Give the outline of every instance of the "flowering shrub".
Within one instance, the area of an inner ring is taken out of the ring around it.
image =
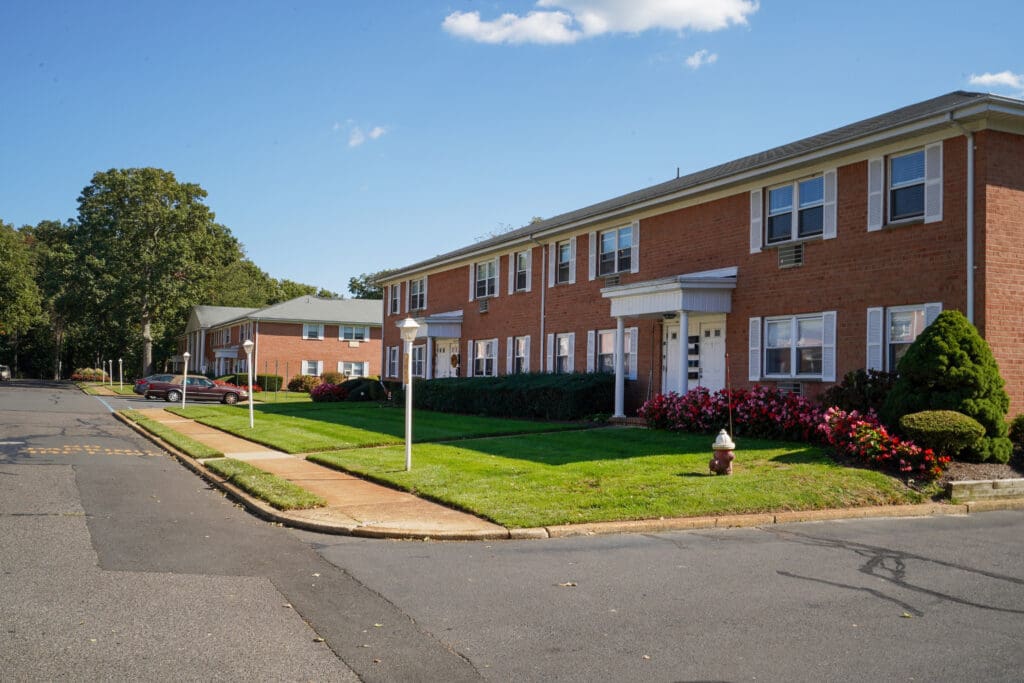
[[[314,387],[310,392],[310,396],[313,402],[337,402],[346,400],[349,393],[348,388],[339,384],[321,383]]]
[[[887,470],[904,476],[913,475],[926,479],[936,478],[942,474],[951,459],[948,455],[937,455],[930,449],[923,448],[889,433],[873,413],[861,414],[856,411],[847,412],[835,407],[827,409],[818,430],[826,442],[840,454],[852,458],[876,469]]]
[[[313,388],[322,383],[321,377],[310,375],[297,375],[290,380],[287,386],[289,391],[298,392],[310,392]]]
[[[247,386],[238,385],[233,383],[215,379],[213,381],[215,385],[238,389],[247,390]],[[262,387],[257,384],[253,384],[252,389],[252,393],[258,393],[263,391]]]
[[[109,381],[110,377],[104,370],[93,368],[78,368],[71,374],[71,381]]]
[[[675,393],[657,395],[642,406],[638,414],[646,420],[650,427],[681,431],[711,433],[728,426],[730,398],[732,405],[734,434],[754,437],[809,441],[819,439],[817,428],[821,420],[821,409],[806,398],[770,387],[755,385],[752,389],[721,390],[713,394],[703,387],[698,387],[681,396]]]

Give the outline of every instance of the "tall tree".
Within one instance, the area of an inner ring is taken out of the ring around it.
[[[42,314],[40,294],[34,278],[34,268],[29,249],[22,234],[15,230],[13,226],[0,221],[0,337],[12,345],[17,369],[17,348],[19,336],[26,332],[41,319]]]
[[[378,272],[368,273],[364,273],[358,276],[349,278],[348,288],[351,295],[356,298],[363,299],[374,299],[379,300],[383,298],[383,288],[378,282],[379,279],[386,276],[393,271],[389,270],[383,270]]]
[[[128,329],[117,330],[117,324],[129,320],[142,339],[141,370],[145,375],[152,371],[154,333],[170,338],[180,325],[180,320],[189,307],[199,303],[212,279],[218,275],[220,269],[241,258],[241,249],[226,227],[216,223],[214,214],[202,201],[208,194],[197,184],[179,182],[171,172],[154,168],[129,168],[97,172],[80,196],[78,218],[75,224],[76,282],[99,318],[109,323],[109,329],[128,338]]]
[[[45,322],[35,335],[41,347],[35,350],[40,361],[36,370],[40,375],[47,366],[54,379],[59,379],[60,360],[69,326],[75,322],[86,323],[76,314],[79,310],[76,287],[72,276],[72,267],[75,260],[71,245],[72,228],[57,221],[43,221],[35,226],[24,226],[21,231],[31,249]]]

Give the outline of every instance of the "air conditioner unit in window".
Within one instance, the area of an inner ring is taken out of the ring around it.
[[[797,267],[804,265],[804,243],[796,243],[798,244],[786,245],[778,248],[779,269]]]
[[[803,387],[802,383],[793,381],[785,381],[781,382],[777,382],[776,386],[779,391],[783,393],[788,393],[803,396]]]
[[[484,313],[488,312],[489,308],[489,298],[482,298],[478,300],[479,304],[479,312]]]
[[[607,287],[618,286],[620,283],[620,274],[615,274],[604,277],[604,286]]]

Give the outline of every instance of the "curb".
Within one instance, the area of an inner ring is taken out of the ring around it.
[[[1024,498],[993,499],[952,503],[935,503],[763,513],[582,523],[528,528],[507,528],[502,532],[446,532],[442,530],[424,531],[318,522],[296,513],[283,512],[248,494],[203,466],[200,461],[182,452],[118,413],[113,413],[117,419],[173,456],[186,467],[226,493],[228,497],[262,519],[295,528],[322,533],[377,539],[431,541],[534,540],[632,533],[652,533],[689,530],[762,527],[783,524],[851,519],[950,516],[1002,510],[1024,510]]]

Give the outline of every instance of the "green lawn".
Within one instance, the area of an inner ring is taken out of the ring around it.
[[[230,406],[217,405],[168,408],[171,412],[288,453],[302,453],[404,443],[404,409],[395,407],[383,407],[375,403],[315,403],[307,402],[254,406],[255,428],[249,429],[248,405]],[[414,417],[414,440],[419,442],[448,440],[486,436],[571,429],[577,425],[446,414],[428,411],[416,411]]]
[[[280,510],[305,509],[325,506],[326,502],[323,498],[306,490],[291,482],[263,471],[246,462],[231,458],[211,459],[204,463],[207,468],[216,472],[235,485]]]
[[[311,403],[310,395],[305,392],[294,392],[283,390],[285,391],[271,392],[267,391],[259,392],[253,394],[254,402],[259,403],[271,404],[282,403]]]
[[[198,442],[187,436],[156,421],[146,417],[134,410],[122,410],[120,414],[179,450],[195,458],[207,458],[223,456],[221,452]]]
[[[479,515],[511,528],[600,521],[832,508],[920,502],[923,497],[882,473],[838,466],[818,448],[798,444],[741,439],[732,476],[710,476],[711,437],[629,428],[605,429],[482,439],[453,444],[419,444],[413,447],[413,471],[404,472],[404,447],[398,446],[324,453],[307,456],[310,460],[360,474]]]

